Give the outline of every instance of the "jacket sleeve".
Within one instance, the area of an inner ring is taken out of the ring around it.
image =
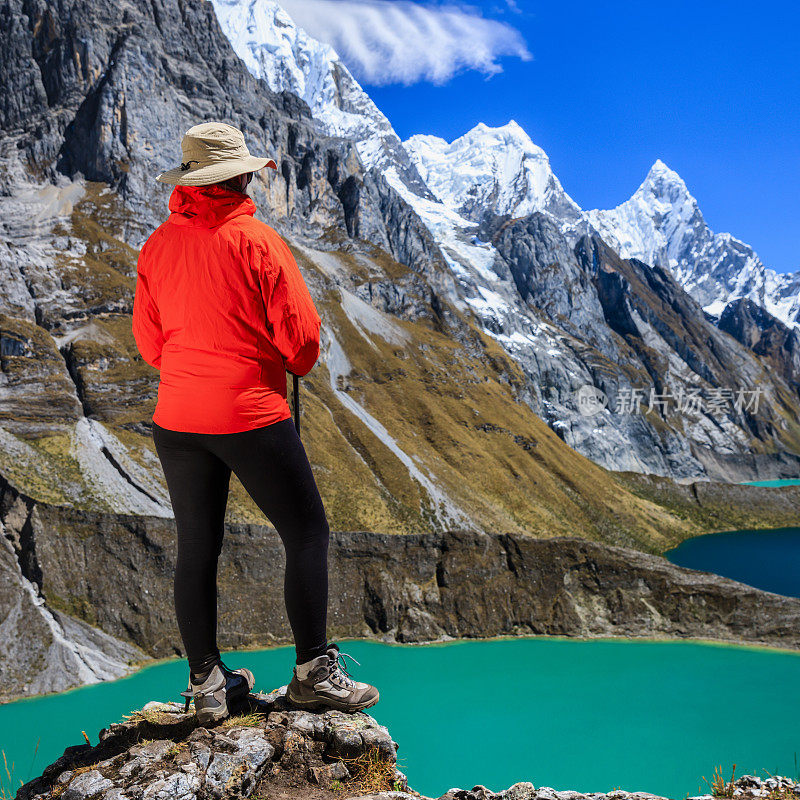
[[[143,268],[145,257],[145,245],[140,252],[137,268],[137,279],[133,307],[132,330],[139,351],[145,361],[155,368],[160,369],[162,347],[165,340],[162,329],[159,311],[149,287],[148,280]]]
[[[301,377],[306,375],[314,365],[319,355],[321,320],[298,266],[289,248],[277,234],[265,244],[266,252],[262,252],[263,267],[259,273],[267,321],[273,343],[282,355],[287,371]]]

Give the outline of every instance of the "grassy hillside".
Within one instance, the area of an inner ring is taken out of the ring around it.
[[[708,525],[708,515],[652,491],[652,487],[610,473],[573,451],[534,414],[521,396],[526,382],[517,365],[468,316],[450,308],[458,323],[458,338],[444,328],[433,308],[397,316],[365,301],[371,285],[379,282],[413,294],[425,280],[374,246],[340,241],[333,230],[323,250],[292,241],[292,249],[323,317],[322,352],[316,367],[302,381],[302,434],[333,529],[401,534],[455,528],[527,533],[540,537],[572,535],[659,552]],[[41,375],[45,397],[28,398],[24,381],[16,382],[15,409],[26,408],[37,424],[8,426],[0,446],[0,472],[35,500],[116,511],[140,499],[146,513],[168,513],[168,496],[148,428],[155,404],[158,374],[139,357],[129,323],[137,253],[112,235],[125,221],[125,210],[98,184],[89,184],[83,200],[75,205],[70,226],[63,231],[79,241],[55,266],[76,307],[66,315],[61,308],[26,340],[32,345],[4,356],[6,375]],[[234,476],[228,512],[230,521],[266,521]],[[7,317],[1,322],[4,332],[25,341],[25,323]],[[82,411],[103,428],[78,435]],[[106,461],[95,453],[97,430],[104,436]],[[76,329],[74,319],[78,312],[85,318]],[[56,425],[53,410],[62,410]]]

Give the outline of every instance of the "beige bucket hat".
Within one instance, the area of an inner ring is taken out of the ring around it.
[[[230,125],[219,122],[207,122],[195,126],[186,131],[181,143],[182,151],[182,162],[180,166],[166,171],[156,176],[156,180],[173,185],[201,186],[216,183],[247,172],[254,172],[268,166],[277,170],[276,162],[269,158],[252,156],[247,148],[242,131]]]

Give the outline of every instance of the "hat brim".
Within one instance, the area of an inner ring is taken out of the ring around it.
[[[156,176],[156,180],[171,185],[199,186],[217,183],[247,172],[255,172],[266,167],[277,169],[277,164],[273,159],[250,156],[239,159],[219,162],[194,169],[183,170],[179,167],[166,171]]]

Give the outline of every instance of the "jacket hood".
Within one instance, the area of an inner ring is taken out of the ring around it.
[[[170,222],[174,224],[195,227],[214,228],[231,219],[244,214],[253,215],[256,210],[255,203],[248,195],[216,185],[200,186],[188,186],[176,185],[169,198]]]

